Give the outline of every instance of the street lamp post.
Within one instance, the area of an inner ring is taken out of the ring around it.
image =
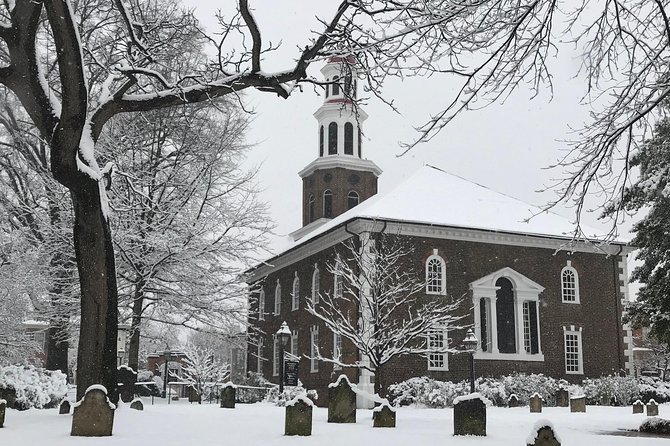
[[[473,333],[472,329],[469,328],[463,341],[465,348],[470,354],[470,392],[473,393],[475,392],[475,375],[474,354],[477,348],[478,340]]]
[[[280,396],[283,392],[284,386],[284,352],[289,340],[291,336],[291,332],[286,322],[284,321],[279,329],[276,333],[276,336],[279,342],[280,351],[279,376],[279,390]]]

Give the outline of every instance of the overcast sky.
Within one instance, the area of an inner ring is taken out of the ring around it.
[[[570,138],[570,128],[580,127],[588,116],[588,108],[579,104],[585,84],[574,78],[579,62],[578,58],[566,53],[552,65],[555,86],[553,100],[547,90],[531,101],[530,90],[518,90],[502,104],[496,104],[482,110],[469,111],[455,120],[437,137],[399,158],[399,141],[411,141],[416,135],[413,129],[450,100],[455,87],[445,79],[407,79],[385,85],[385,97],[393,100],[402,114],[397,114],[377,100],[372,100],[364,107],[370,117],[364,124],[365,138],[362,155],[376,163],[383,169],[379,184],[380,193],[387,191],[425,163],[431,164],[496,190],[535,204],[544,204],[552,195],[535,193],[561,174],[559,170],[544,170],[560,157],[566,145],[560,141]],[[270,94],[248,90],[245,99],[255,110],[254,120],[247,139],[255,145],[250,155],[250,163],[261,164],[260,184],[265,189],[261,197],[269,203],[278,234],[288,234],[301,226],[301,182],[297,173],[317,156],[317,124],[312,115],[323,101],[309,86],[302,92],[296,92],[287,101]],[[299,52],[297,46],[305,47],[312,29],[322,29],[315,17],[329,18],[338,2],[331,1],[271,0],[250,0],[250,4],[263,35],[264,42],[282,43],[281,49],[264,60],[262,68],[266,72],[290,69]],[[234,7],[235,1],[185,0],[186,4],[195,8],[196,15],[210,32],[217,29],[214,13],[220,7]],[[585,216],[591,228],[599,225],[593,216]],[[322,65],[312,66],[310,74],[317,76]],[[570,217],[570,211],[557,211]]]

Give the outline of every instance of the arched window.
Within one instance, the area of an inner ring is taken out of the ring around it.
[[[332,92],[333,96],[336,96],[340,94],[340,90],[339,77],[334,75],[332,87]]]
[[[342,265],[338,262],[336,265],[333,278],[334,288],[334,298],[339,299],[343,297],[343,284]]]
[[[347,122],[344,126],[344,153],[348,155],[353,155],[353,139],[354,131],[352,123]]]
[[[515,307],[515,301],[513,285],[509,279],[502,277],[496,281],[495,285],[498,289],[496,291],[496,310],[498,343],[499,353],[516,353],[516,329],[514,313]]]
[[[315,263],[315,268],[312,277],[312,304],[314,305],[318,304],[319,300],[320,286],[320,273],[318,268]]]
[[[562,269],[561,274],[561,288],[562,302],[567,303],[580,303],[579,296],[578,275],[576,270],[571,265],[571,261],[567,261],[567,266]]]
[[[357,147],[358,149],[358,157],[361,158],[362,158],[362,133],[360,127],[358,129]]]
[[[319,130],[319,155],[321,158],[324,154],[324,137],[325,139],[324,130],[324,126],[322,125]]]
[[[277,282],[275,290],[275,300],[274,305],[275,303],[274,313],[275,315],[279,315],[281,311],[281,286],[279,282],[279,280],[277,280]]]
[[[323,196],[323,214],[324,218],[332,218],[333,213],[332,209],[333,195],[331,191],[329,190],[325,190]]]
[[[259,311],[258,318],[260,320],[264,320],[265,308],[265,293],[263,289],[261,289],[259,293],[258,304]]]
[[[309,197],[308,204],[308,222],[310,223],[314,221],[315,213],[314,215],[315,207],[315,200],[314,195],[311,194]]]
[[[299,307],[299,279],[296,271],[293,283],[292,292],[292,310],[297,310]]]
[[[326,84],[325,87],[325,97],[328,98],[329,96],[329,92],[330,88],[329,84]],[[326,82],[330,81],[328,80],[330,79],[326,79]]]
[[[351,209],[359,204],[359,197],[358,193],[354,191],[350,191],[348,194],[347,199],[348,209]]]
[[[426,260],[426,294],[446,294],[446,280],[445,261],[437,253],[437,249],[434,249],[432,255]]]
[[[331,122],[328,127],[328,154],[333,155],[337,154],[338,138],[338,126],[336,122]]]

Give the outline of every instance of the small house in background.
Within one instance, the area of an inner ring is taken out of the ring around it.
[[[184,397],[188,396],[186,386],[179,384],[173,386],[169,389],[165,381],[166,375],[169,379],[168,382],[181,383],[182,370],[185,365],[186,356],[184,352],[167,350],[160,352],[156,352],[148,355],[147,360],[147,370],[151,371],[155,376],[161,378],[163,385],[160,392],[167,392],[180,397]],[[167,365],[167,376],[166,373],[166,363]]]
[[[21,324],[24,334],[29,341],[35,344],[36,348],[36,359],[46,364],[47,356],[47,340],[49,333],[49,322],[35,319],[26,319]]]

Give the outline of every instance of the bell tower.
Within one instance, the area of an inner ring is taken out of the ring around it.
[[[357,81],[352,58],[331,57],[321,71],[326,83],[324,102],[314,114],[317,121],[317,158],[299,172],[303,182],[303,228],[293,233],[296,240],[311,230],[347,211],[377,193],[377,180],[382,170],[373,162],[363,158],[362,126],[368,115],[359,107],[355,106],[353,101],[356,97]]]

